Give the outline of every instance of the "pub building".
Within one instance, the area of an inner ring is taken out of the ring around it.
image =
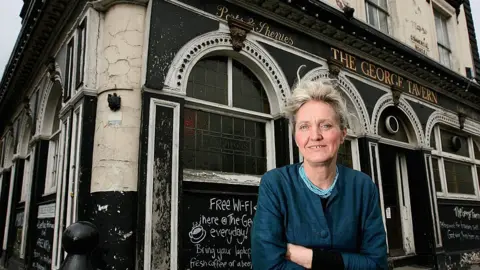
[[[390,267],[410,266],[425,269],[473,269],[480,260],[480,62],[469,0],[227,0],[129,0],[68,1],[64,0],[25,0],[21,11],[22,27],[0,83],[0,240],[2,246],[0,269],[59,269],[67,254],[62,244],[64,231],[77,221],[89,221],[96,226],[100,239],[90,258],[97,269],[250,269],[250,233],[261,175],[268,170],[303,160],[293,140],[292,128],[283,115],[283,109],[297,80],[331,80],[347,101],[350,114],[347,139],[341,147],[337,162],[369,174],[378,188],[387,238]]]

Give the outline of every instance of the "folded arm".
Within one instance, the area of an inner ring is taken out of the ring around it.
[[[260,184],[257,206],[252,228],[251,237],[251,252],[253,269],[258,270],[286,270],[305,269],[299,265],[286,259],[287,245],[279,195],[273,191],[269,183],[269,179],[264,176]]]

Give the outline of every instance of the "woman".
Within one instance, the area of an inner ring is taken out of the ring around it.
[[[263,176],[260,184],[258,202],[251,235],[252,253],[252,262],[254,270],[281,269],[387,269],[387,258],[386,237],[379,202],[377,189],[371,178],[364,173],[336,164],[338,149],[345,139],[347,122],[347,111],[345,103],[339,92],[330,85],[319,82],[300,82],[293,92],[286,110],[294,128],[295,142],[304,159],[303,163],[290,165],[269,171]]]

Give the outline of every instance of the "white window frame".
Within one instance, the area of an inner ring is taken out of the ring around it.
[[[66,222],[66,226],[76,222],[78,218],[78,184],[80,175],[79,171],[81,142],[80,142],[82,135],[82,123],[83,103],[79,103],[75,108],[73,112],[71,134],[70,162],[69,173],[68,186],[67,213]]]
[[[389,4],[387,0],[385,0],[387,7],[387,9],[385,9],[372,1],[373,0],[365,0],[365,4],[366,20],[367,23],[378,30],[386,34],[390,34],[391,30],[390,29],[390,25],[389,21],[390,19]],[[376,15],[379,25],[375,25],[372,21],[371,23],[369,18],[370,18],[369,14],[370,12],[368,6],[372,6],[376,11]],[[385,14],[387,19],[385,23],[386,23],[386,32],[383,31],[381,26],[382,22],[379,15],[380,13],[384,13]],[[384,0],[380,0],[378,1],[382,1]]]
[[[20,202],[25,202],[27,201],[28,191],[29,186],[30,188],[31,172],[32,170],[31,165],[33,162],[33,160],[30,160],[31,156],[31,155],[30,151],[25,158],[24,161],[24,167],[23,174],[22,187],[20,199]]]
[[[437,42],[438,58],[439,63],[449,68],[452,68],[452,49],[451,36],[449,33],[449,21],[451,20],[451,16],[443,11],[439,8],[433,8],[434,21],[435,33]],[[444,43],[439,40],[439,29],[437,29],[437,16],[441,20],[442,24],[442,28],[440,31],[443,31],[442,35],[446,35],[446,43]],[[448,52],[448,56],[446,60],[442,58],[441,50],[444,50]]]
[[[49,139],[49,145],[47,167],[47,172],[45,180],[44,196],[50,195],[55,193],[59,177],[59,168],[61,148],[61,130],[60,128],[53,133]]]
[[[66,67],[67,71],[65,74],[65,91],[67,91],[69,95],[68,100],[75,96],[83,85],[85,85],[86,79],[87,62],[88,42],[88,33],[89,29],[88,25],[88,14],[82,18],[78,24],[76,24],[74,29],[72,29],[73,33],[68,40],[66,44],[66,48],[67,60],[70,55],[70,62],[66,62]],[[79,72],[81,72],[82,80],[78,82],[77,73],[79,68],[83,69]],[[79,47],[80,43],[84,48],[79,52]],[[70,54],[69,49],[70,43],[72,50]],[[79,35],[83,30],[84,36]],[[67,65],[70,64],[70,67]]]
[[[275,150],[274,117],[270,114],[262,113],[235,107],[233,107],[233,58],[230,56],[225,56],[227,59],[227,75],[228,79],[227,100],[227,105],[217,103],[203,100],[191,97],[185,97],[185,108],[201,111],[209,112],[257,122],[265,123],[265,130],[267,171],[276,167]],[[185,167],[183,170],[184,181],[191,182],[203,182],[229,184],[235,185],[236,184],[258,186],[260,183],[261,175],[239,174],[239,173],[215,171],[187,169]],[[259,78],[265,92],[267,88]],[[200,172],[203,177],[198,177]],[[239,61],[243,66],[248,67]]]
[[[55,210],[55,220],[56,220],[54,229],[53,246],[52,250],[53,254],[52,259],[52,267],[55,269],[60,269],[61,264],[62,252],[61,246],[64,227],[64,220],[67,197],[68,195],[66,191],[67,179],[67,174],[68,168],[65,166],[68,162],[69,151],[68,146],[70,142],[70,129],[71,119],[69,115],[61,120],[61,125],[64,143],[65,147],[63,147],[62,152],[62,158],[61,181],[57,185],[56,207]]]
[[[437,194],[435,187],[434,175],[432,166],[433,162],[431,154],[425,154],[425,161],[427,173],[427,181],[429,189],[430,204],[432,219],[434,222],[434,232],[436,247],[440,247],[443,245],[442,240],[440,224],[438,209]]]
[[[478,180],[477,170],[477,166],[480,166],[480,160],[475,159],[473,140],[472,136],[468,134],[468,140],[467,138],[469,152],[469,156],[467,157],[450,153],[444,152],[442,150],[441,134],[440,125],[435,125],[433,129],[433,135],[435,138],[435,149],[432,150],[432,167],[433,169],[433,158],[438,158],[438,167],[441,186],[441,191],[436,192],[437,198],[446,199],[476,200],[480,200],[479,184]],[[459,162],[470,166],[472,175],[473,186],[475,194],[466,194],[454,193],[448,192],[446,175],[445,172],[444,160],[446,159],[451,160],[455,162]],[[430,182],[432,185],[434,190],[436,191],[435,186],[435,181],[432,169],[432,179]]]
[[[20,258],[24,259],[26,248],[27,234],[29,226],[28,225],[28,221],[30,217],[30,208],[31,192],[32,174],[34,167],[35,160],[33,158],[32,154],[35,150],[34,146],[29,152],[25,159],[24,172],[22,184],[22,193],[23,199],[25,203],[24,214],[24,221],[22,235],[20,250]]]

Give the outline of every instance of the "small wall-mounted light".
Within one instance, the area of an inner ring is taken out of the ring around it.
[[[108,94],[108,100],[107,98],[109,108],[113,111],[116,111],[120,109],[121,107],[121,97],[119,96],[115,93],[111,94]]]

